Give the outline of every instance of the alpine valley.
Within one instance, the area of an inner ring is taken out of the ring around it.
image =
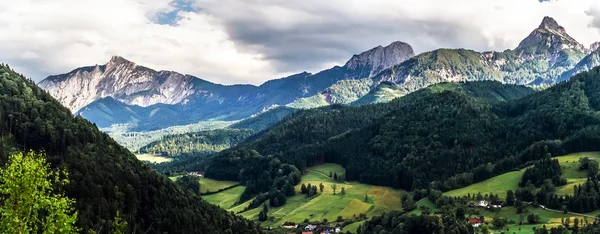
[[[223,85],[172,71],[157,71],[116,55],[103,65],[83,66],[68,73],[46,77],[37,84],[3,63],[0,69],[0,233],[257,233],[464,234],[487,233],[582,234],[600,233],[600,42],[584,47],[551,17],[544,17],[541,23],[514,48],[499,52],[444,48],[417,54],[409,44],[398,41],[354,55],[345,64],[312,74],[305,72],[267,81],[261,85]]]

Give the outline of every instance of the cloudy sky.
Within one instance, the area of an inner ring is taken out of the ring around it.
[[[160,70],[172,70],[197,76],[210,81],[227,84],[240,83],[260,84],[264,81],[303,71],[314,72],[337,65],[341,65],[353,55],[379,45],[385,45],[398,40],[411,44],[417,53],[440,48],[467,48],[477,50],[502,50],[515,47],[546,15],[554,17],[573,37],[585,45],[600,40],[600,1],[593,0],[378,0],[157,0],[6,0],[0,6],[0,62],[7,63],[16,70],[38,81],[49,75],[64,73],[78,67],[105,63],[114,55],[120,55],[139,64]]]

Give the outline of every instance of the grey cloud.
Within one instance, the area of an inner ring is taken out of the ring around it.
[[[344,11],[327,11],[327,9],[302,9],[302,7],[292,5],[287,7],[293,8],[293,14],[307,17],[299,19],[287,18],[282,19],[292,21],[287,25],[273,20],[271,15],[267,15],[259,10],[262,6],[258,3],[243,5],[229,6],[227,1],[220,1],[219,6],[207,6],[206,10],[220,18],[231,40],[235,41],[241,50],[263,54],[264,58],[275,64],[276,69],[280,72],[317,71],[333,61],[342,64],[353,55],[380,45],[386,45],[394,41],[401,41],[411,44],[418,53],[442,47],[484,50],[488,49],[487,42],[478,29],[465,22],[450,21],[442,19],[400,19],[390,20],[385,17],[381,18],[373,17],[363,17],[341,13]]]
[[[585,12],[587,15],[592,17],[592,21],[590,22],[590,26],[596,28],[599,32],[600,30],[600,7],[592,7],[587,11]]]

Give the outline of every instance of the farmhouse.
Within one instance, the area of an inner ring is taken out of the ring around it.
[[[283,228],[292,229],[294,229],[298,227],[298,225],[296,223],[292,222],[286,222],[283,224]]]
[[[304,229],[305,231],[309,231],[311,232],[315,230],[316,228],[316,226],[311,224],[308,224]]]
[[[485,200],[480,200],[482,201],[479,201],[476,205],[480,207],[488,207],[489,203],[489,202]]]
[[[505,204],[505,202],[503,201],[496,201],[492,202],[490,206],[494,208],[502,208]]]
[[[474,227],[480,227],[482,225],[482,221],[480,219],[476,218],[469,218],[468,223],[472,225]]]

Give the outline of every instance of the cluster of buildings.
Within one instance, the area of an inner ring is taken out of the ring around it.
[[[505,202],[503,201],[497,201],[489,202],[485,200],[481,200],[481,201],[476,202],[472,204],[474,206],[486,208],[502,208],[505,204]]]
[[[302,234],[312,234],[316,231],[318,231],[322,234],[341,233],[341,228],[339,225],[334,227],[325,225],[319,225],[309,224],[303,227],[302,228]],[[285,222],[282,227],[288,229],[297,229],[299,225],[293,222]]]
[[[485,200],[481,200],[473,203],[470,205],[477,207],[488,208],[486,209],[495,208],[501,208],[505,206],[505,202],[503,201],[495,201],[489,202]],[[476,228],[481,226],[483,223],[482,219],[477,218],[469,218],[467,222]]]
[[[203,177],[203,172],[189,172],[188,175],[195,176]]]

